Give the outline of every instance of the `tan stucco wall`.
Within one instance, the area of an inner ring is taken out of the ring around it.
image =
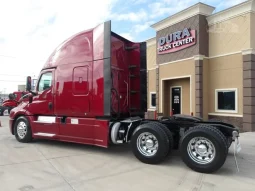
[[[150,92],[156,92],[156,69],[152,70],[149,70],[147,74],[148,76],[148,84],[147,99],[147,108],[150,109]]]
[[[209,26],[209,57],[211,57],[219,55],[226,54],[234,52],[238,52],[244,49],[247,49],[251,47],[251,39],[250,41],[251,34],[251,30],[250,25],[251,21],[251,15],[252,14],[248,13],[247,14],[230,19],[227,20],[223,22],[217,23],[213,25]],[[255,17],[253,16],[252,16],[253,19]]]
[[[251,13],[251,48],[255,49],[255,13]]]
[[[147,48],[147,68],[148,70],[153,69],[156,67],[156,44],[155,44],[153,45],[152,45],[148,47]]]
[[[162,92],[164,92],[164,87],[162,81],[162,79],[168,79],[179,78],[185,76],[191,76],[191,90],[192,98],[191,96],[192,104],[192,110],[191,112],[195,113],[195,62],[193,58],[192,59],[178,62],[168,64],[159,66],[159,80],[160,78],[159,87],[159,111],[161,112],[163,111],[161,107],[161,98],[162,100],[162,107],[164,104],[163,96]],[[190,105],[187,106],[190,107]]]
[[[208,63],[208,71],[206,76],[208,76],[208,112],[211,113],[215,113],[215,89],[233,88],[237,88],[238,94],[238,114],[242,115],[243,113],[243,71],[242,64],[243,66],[242,58],[242,54],[240,53],[241,54],[237,54],[221,57],[210,59]],[[204,98],[206,97],[204,93]]]

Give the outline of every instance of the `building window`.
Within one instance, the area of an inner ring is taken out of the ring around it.
[[[222,112],[237,113],[237,106],[238,108],[237,99],[238,101],[237,94],[237,89],[216,89],[215,94],[215,108],[216,112]]]
[[[150,108],[156,108],[156,93],[155,92],[151,92],[150,95]]]

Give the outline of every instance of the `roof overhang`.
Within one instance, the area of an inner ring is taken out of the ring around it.
[[[250,0],[246,1],[243,1],[245,2],[236,5],[229,8],[216,13],[207,17],[208,24],[209,26],[214,24],[219,23],[223,21],[225,21],[235,17],[243,15],[249,13],[255,13],[255,0]]]
[[[168,27],[185,20],[199,14],[202,15],[208,16],[212,14],[215,9],[215,7],[210,6],[203,3],[198,3],[194,5],[175,14],[152,25],[151,26],[154,30],[158,31]]]

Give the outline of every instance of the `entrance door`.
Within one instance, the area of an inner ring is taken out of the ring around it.
[[[172,87],[171,90],[171,107],[173,114],[181,114],[181,87]]]

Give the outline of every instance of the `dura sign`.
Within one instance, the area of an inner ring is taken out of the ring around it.
[[[174,52],[187,48],[196,44],[196,31],[194,30],[189,30],[188,28],[184,28],[182,31],[178,31],[171,34],[168,34],[167,36],[159,38],[158,41],[158,54],[164,54]]]

